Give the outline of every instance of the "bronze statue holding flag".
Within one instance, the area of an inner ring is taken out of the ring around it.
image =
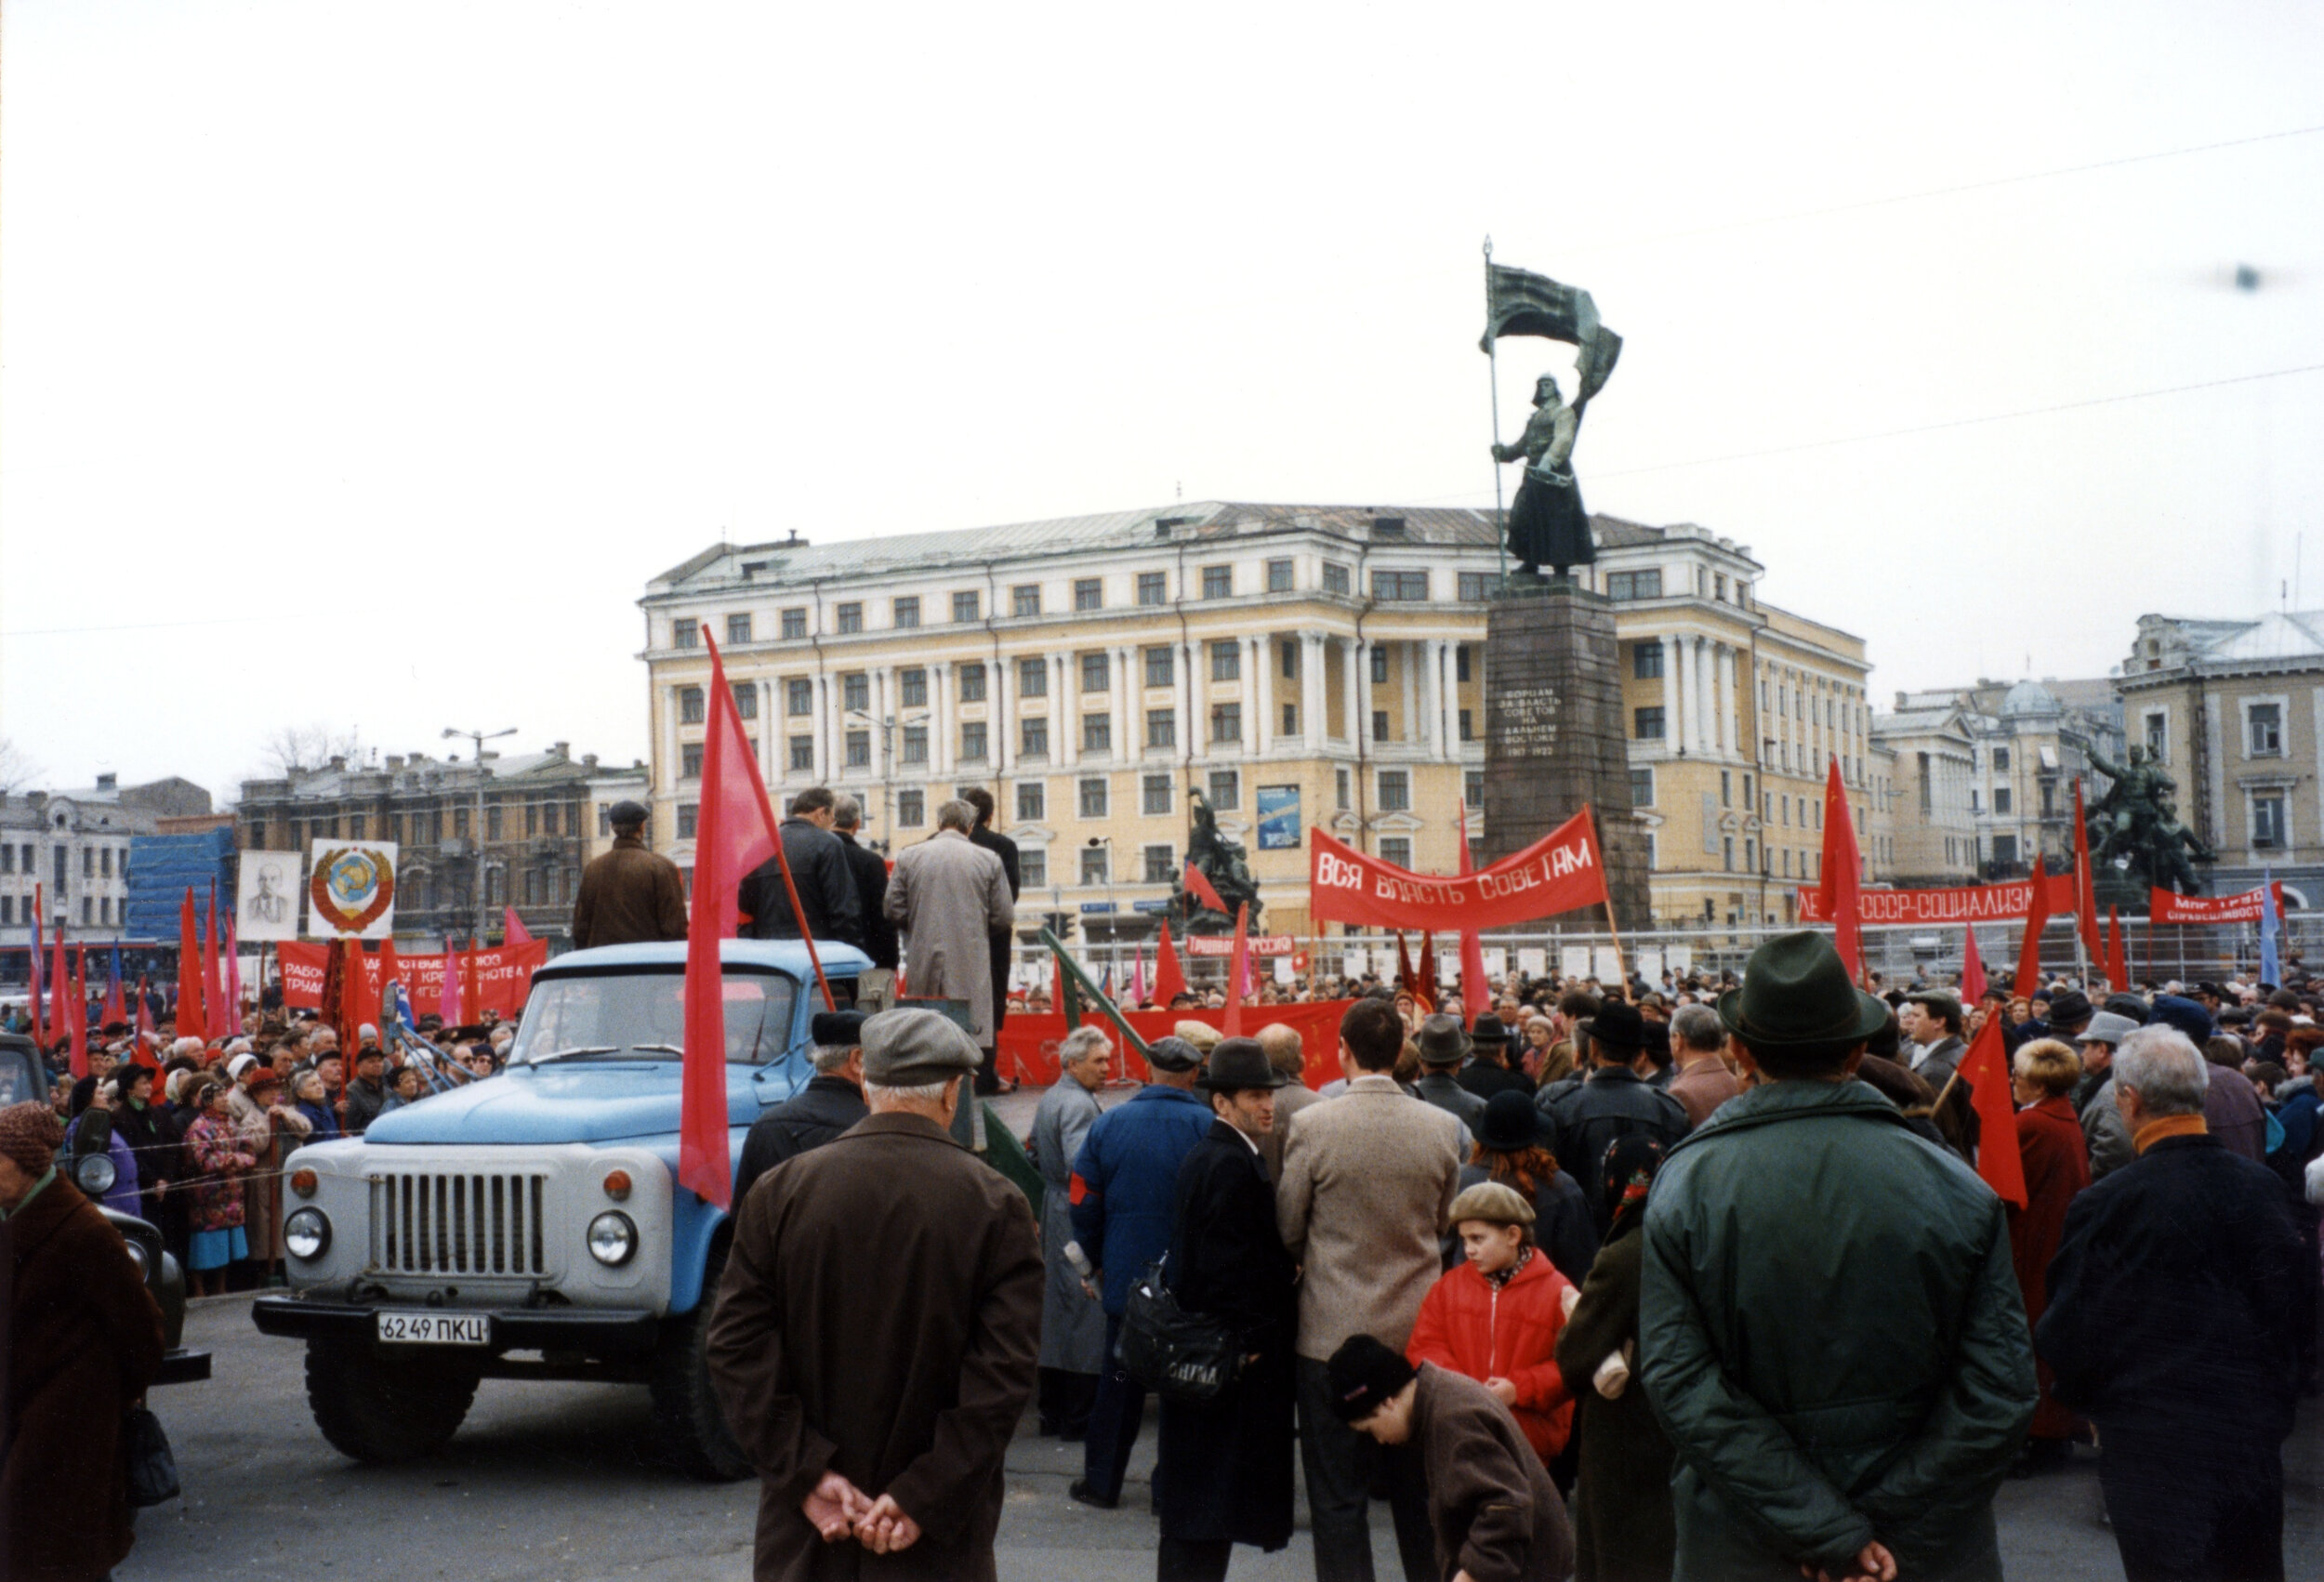
[[[1527,467],[1506,521],[1507,549],[1520,563],[1520,578],[1538,582],[1540,565],[1549,564],[1562,580],[1571,566],[1594,563],[1595,546],[1570,459],[1583,411],[1610,374],[1619,355],[1622,338],[1602,323],[1590,293],[1528,271],[1492,263],[1486,243],[1488,323],[1480,348],[1497,360],[1497,339],[1507,335],[1537,336],[1576,346],[1578,386],[1573,402],[1566,404],[1554,376],[1545,374],[1537,381],[1533,415],[1515,444],[1499,443],[1497,396],[1493,456],[1497,464],[1524,460]]]

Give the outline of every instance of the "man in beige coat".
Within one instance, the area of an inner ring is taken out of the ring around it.
[[[1286,1140],[1277,1200],[1279,1227],[1293,1259],[1303,1265],[1297,1345],[1301,1454],[1313,1525],[1316,1575],[1324,1582],[1371,1582],[1373,1575],[1367,1501],[1375,1470],[1384,1459],[1389,1477],[1390,1502],[1407,1582],[1434,1581],[1435,1565],[1423,1470],[1410,1446],[1383,1448],[1355,1432],[1332,1407],[1327,1361],[1349,1336],[1368,1333],[1399,1351],[1406,1345],[1423,1299],[1441,1271],[1440,1231],[1458,1192],[1459,1123],[1446,1112],[1406,1095],[1391,1074],[1405,1043],[1405,1027],[1392,1004],[1366,998],[1351,1008],[1340,1024],[1340,1054],[1349,1087],[1340,1097],[1306,1107],[1294,1117]]]
[[[971,1037],[988,1051],[996,1036],[989,943],[993,933],[1013,928],[1013,906],[1001,858],[969,840],[976,811],[967,801],[945,801],[937,811],[938,834],[898,853],[884,900],[883,911],[905,934],[905,966],[907,992],[914,997],[945,997],[968,1000],[971,1015]]]

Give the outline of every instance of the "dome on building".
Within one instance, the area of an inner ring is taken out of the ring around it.
[[[2003,697],[2000,712],[2004,718],[2018,716],[2054,715],[2060,712],[2061,706],[2056,697],[2040,684],[2029,679],[2012,686]]]

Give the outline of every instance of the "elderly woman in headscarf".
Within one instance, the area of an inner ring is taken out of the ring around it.
[[[1577,1544],[1577,1582],[1668,1582],[1674,1566],[1675,1529],[1670,1485],[1676,1456],[1636,1378],[1642,1277],[1643,1225],[1649,1186],[1664,1156],[1661,1144],[1639,1134],[1618,1139],[1606,1151],[1603,1184],[1606,1201],[1617,1205],[1607,1236],[1558,1338],[1554,1356],[1578,1404],[1574,1434],[1580,1452],[1573,1502]]]

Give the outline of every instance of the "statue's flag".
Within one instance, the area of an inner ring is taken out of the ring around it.
[[[1186,893],[1208,908],[1223,914],[1230,910],[1208,877],[1190,857],[1184,866],[1183,884]]]
[[[1590,292],[1527,270],[1487,262],[1488,320],[1480,348],[1490,353],[1498,337],[1513,335],[1540,336],[1577,347],[1578,388],[1571,403],[1578,411],[1603,387],[1620,355],[1622,338],[1602,323]]]

